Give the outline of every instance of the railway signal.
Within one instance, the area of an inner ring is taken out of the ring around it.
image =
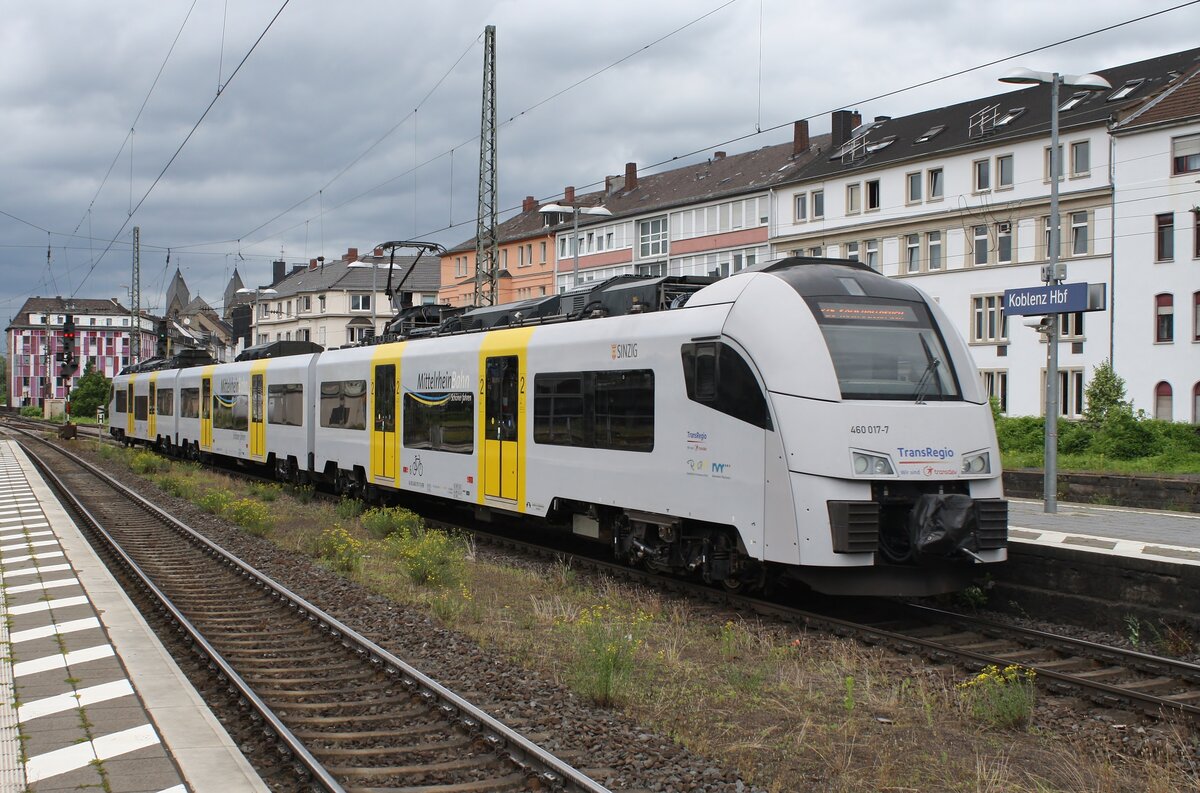
[[[70,378],[78,368],[75,353],[75,347],[76,329],[73,315],[68,314],[65,318],[62,333],[62,345],[60,375],[64,380]]]

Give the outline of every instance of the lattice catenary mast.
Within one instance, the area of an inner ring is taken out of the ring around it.
[[[483,81],[480,144],[480,162],[478,192],[476,246],[476,268],[474,288],[474,302],[475,306],[494,305],[497,301],[497,263],[498,257],[497,218],[497,161],[495,38],[495,25],[485,27]]]
[[[131,309],[131,329],[132,350],[130,358],[130,363],[138,363],[140,359],[140,255],[140,227],[133,227],[132,270],[130,294]]]

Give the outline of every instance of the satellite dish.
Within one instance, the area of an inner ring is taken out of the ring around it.
[[[185,326],[190,326],[191,322],[191,319],[185,317],[182,321]]]

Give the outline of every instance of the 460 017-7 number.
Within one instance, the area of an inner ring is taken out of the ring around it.
[[[850,434],[887,434],[889,431],[889,425],[850,425]]]

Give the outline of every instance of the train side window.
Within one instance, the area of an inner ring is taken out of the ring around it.
[[[157,389],[156,407],[158,415],[165,416],[169,416],[173,415],[174,405],[173,399],[174,393],[170,388]]]
[[[124,413],[128,412],[127,399],[127,391],[123,388],[115,392],[115,406],[114,411],[117,413]]]
[[[181,395],[180,404],[180,418],[199,418],[200,392],[199,388],[183,388],[179,390]]]
[[[474,448],[474,393],[468,392],[418,393],[405,391],[403,399],[403,444],[406,449],[424,449],[471,455]]]
[[[299,383],[284,383],[280,384],[267,384],[267,417],[268,423],[277,425],[302,426],[304,410],[303,385]]]
[[[689,399],[748,423],[768,430],[773,429],[765,397],[749,365],[737,350],[726,344],[717,342],[682,344],[681,352],[686,390]]]
[[[145,421],[148,417],[148,397],[144,395],[135,395],[134,400],[134,418],[138,421]]]
[[[540,374],[535,376],[534,389],[534,439],[536,443],[573,446],[589,446],[586,435],[583,384],[582,373],[566,373]]]

